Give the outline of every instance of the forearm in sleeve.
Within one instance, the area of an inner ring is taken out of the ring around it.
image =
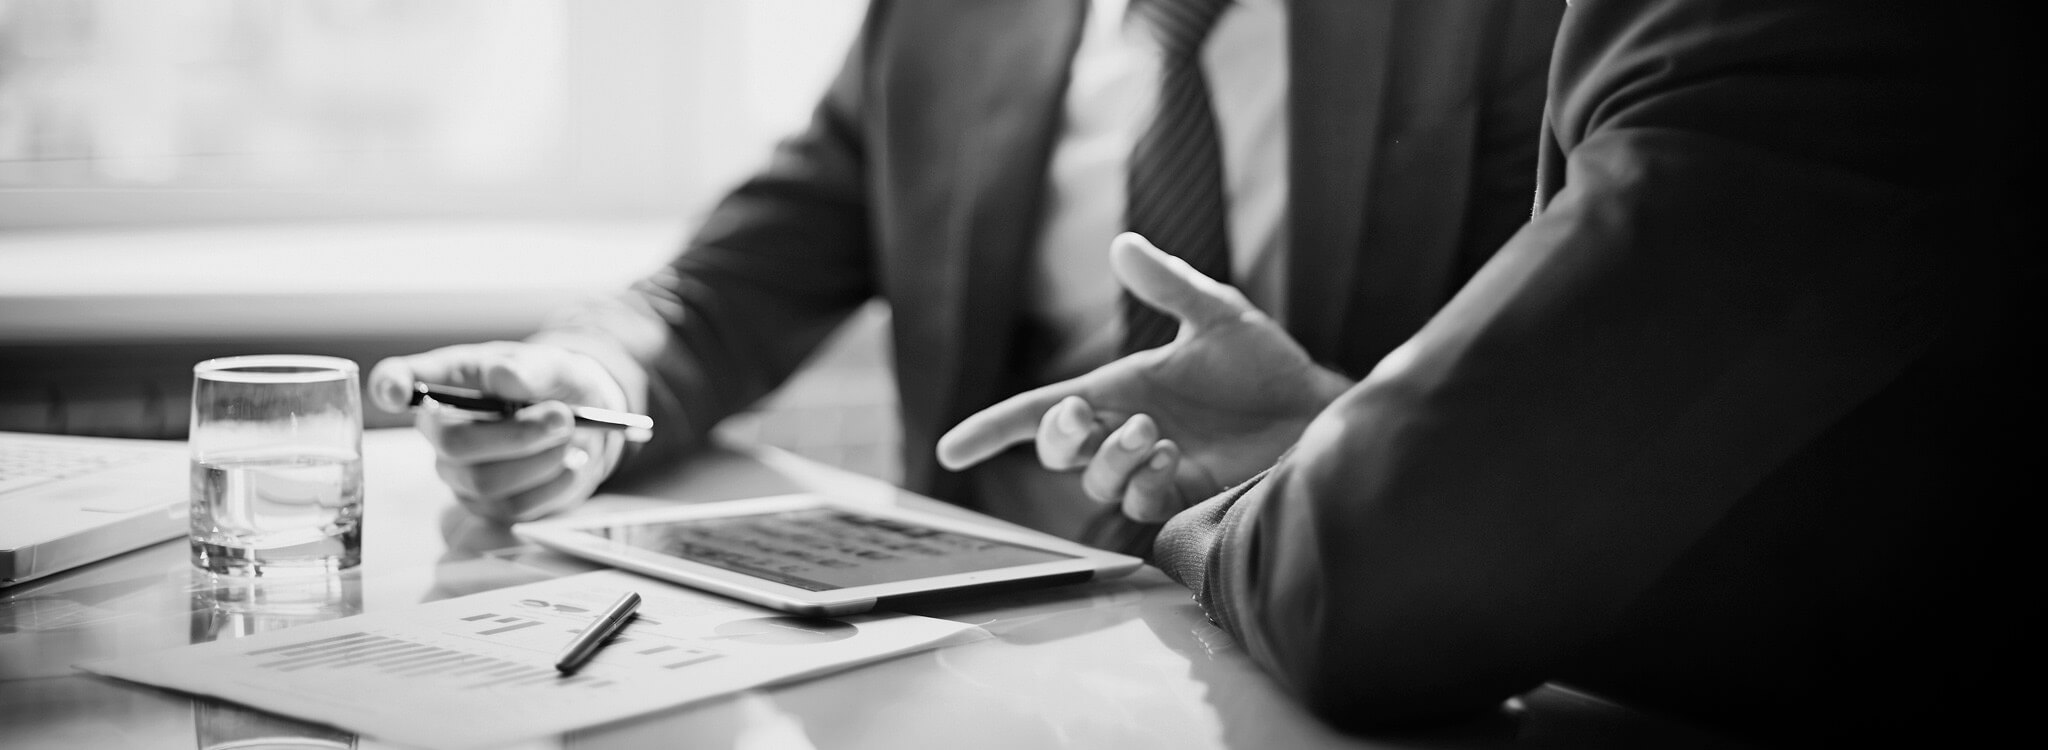
[[[624,292],[558,313],[533,339],[583,352],[602,361],[629,393],[629,399],[654,418],[656,436],[621,468],[665,460],[700,447],[716,422],[744,408],[783,382],[830,333],[874,293],[861,115],[868,32],[863,31],[804,131],[778,145],[768,165],[719,202],[678,257]]]
[[[1940,338],[1972,324],[1973,299],[2007,293],[1998,274],[2009,248],[1955,241],[1953,174],[1897,161],[1900,146],[1930,147],[1931,80],[1898,59],[1925,53],[1911,24],[1860,22],[1864,8],[1782,8],[1781,4],[1657,2],[1647,9],[1594,1],[1567,13],[1565,34],[1607,35],[1610,45],[1583,36],[1563,42],[1553,78],[1553,126],[1571,136],[1564,189],[1434,319],[1312,424],[1295,450],[1225,512],[1207,549],[1199,596],[1274,677],[1321,715],[1347,726],[1383,726],[1434,720],[1487,709],[1538,684],[1625,608],[1774,467],[1896,376]],[[1718,15],[1714,35],[1698,33],[1683,10]]]

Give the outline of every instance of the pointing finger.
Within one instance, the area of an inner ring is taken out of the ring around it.
[[[395,413],[403,412],[409,405],[413,384],[417,380],[405,357],[392,357],[381,360],[373,367],[368,376],[367,390],[374,404],[386,412]]]
[[[368,387],[372,400],[387,411],[400,412],[409,407],[415,381],[489,390],[484,372],[508,357],[507,352],[517,349],[519,345],[509,342],[453,345],[415,354],[387,358],[379,362],[371,371]]]
[[[967,417],[939,438],[936,448],[937,458],[946,469],[957,471],[985,460],[1016,444],[1033,439],[1045,413],[1074,390],[1070,383],[1056,383],[1014,396]]]

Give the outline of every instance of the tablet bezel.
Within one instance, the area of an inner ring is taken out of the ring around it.
[[[806,616],[835,616],[861,613],[904,597],[929,597],[1042,580],[1047,584],[1126,575],[1143,565],[1138,558],[1089,547],[1041,533],[1005,528],[903,506],[852,502],[813,492],[794,493],[597,515],[574,516],[517,524],[511,530],[520,538],[554,550],[783,611]],[[1067,559],[821,591],[813,591],[650,550],[582,531],[589,528],[765,514],[825,508],[901,521],[1071,557]]]

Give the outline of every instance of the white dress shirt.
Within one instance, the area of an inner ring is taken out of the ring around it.
[[[1046,211],[1028,282],[1027,313],[1052,336],[1053,355],[1036,374],[1045,379],[1072,377],[1114,359],[1122,338],[1121,289],[1110,270],[1107,253],[1111,239],[1125,229],[1126,165],[1133,146],[1149,123],[1158,94],[1162,50],[1143,21],[1127,16],[1127,0],[1092,0],[1065,94],[1063,124],[1048,168]],[[1286,5],[1283,0],[1238,0],[1220,16],[1201,53],[1221,140],[1234,283],[1267,313],[1284,320],[1288,152]]]

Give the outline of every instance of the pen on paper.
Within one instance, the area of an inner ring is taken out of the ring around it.
[[[425,407],[429,401],[438,406],[453,408],[476,414],[500,418],[508,416],[532,404],[525,402],[506,399],[473,389],[419,382],[415,384],[409,405],[415,409]],[[585,405],[569,405],[577,426],[620,431],[629,442],[644,442],[651,437],[652,419],[645,415]]]
[[[588,626],[575,637],[557,660],[556,669],[565,676],[573,674],[592,658],[596,653],[630,618],[642,599],[636,592],[628,592],[607,608]]]

